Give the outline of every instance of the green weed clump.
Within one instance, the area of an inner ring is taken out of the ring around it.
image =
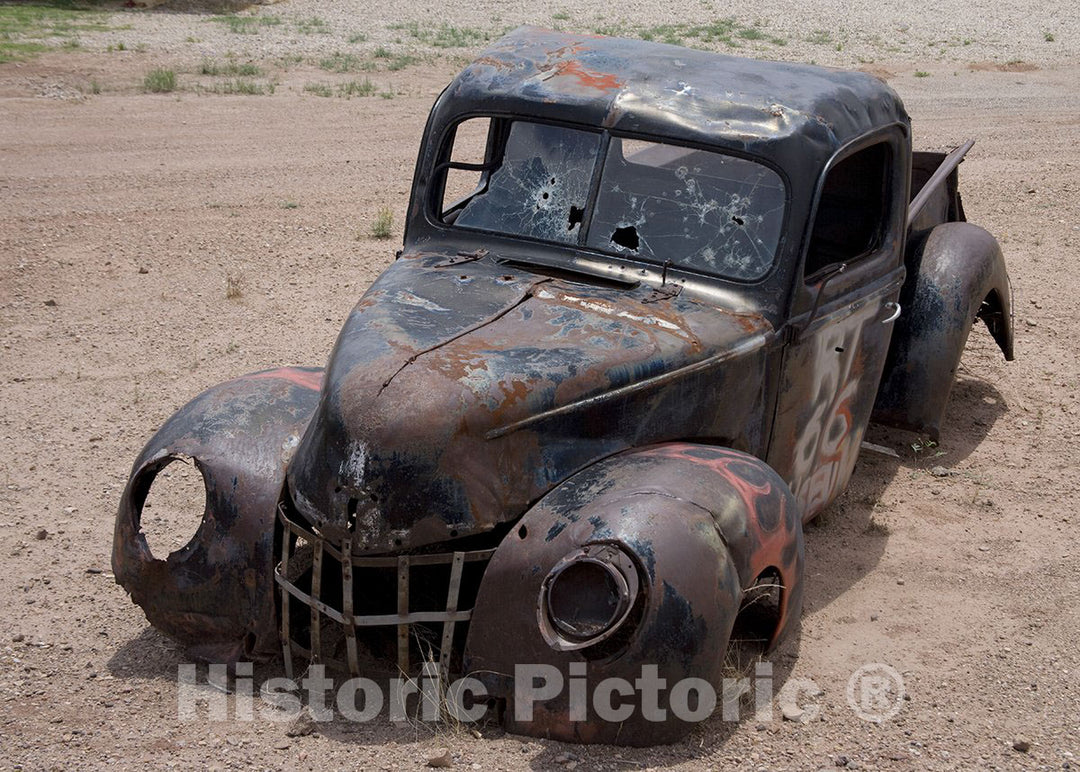
[[[173,70],[164,68],[157,68],[147,73],[144,77],[143,85],[146,92],[153,93],[168,93],[175,90],[177,86],[177,79],[176,74]]]

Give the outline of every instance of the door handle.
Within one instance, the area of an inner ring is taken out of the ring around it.
[[[899,316],[901,312],[901,305],[897,302],[890,302],[885,303],[885,309],[893,308],[892,312],[888,318],[882,320],[882,324],[887,324],[895,321]]]

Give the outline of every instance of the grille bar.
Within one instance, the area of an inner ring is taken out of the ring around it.
[[[447,606],[448,615],[456,611],[464,562],[463,553],[454,553],[451,574],[448,591]],[[440,662],[443,674],[448,672],[449,660],[456,621],[452,619],[448,619],[444,622],[442,639],[440,649]]]
[[[495,549],[409,555],[366,557],[352,556],[351,541],[346,538],[339,548],[307,529],[288,519],[283,506],[278,506],[278,518],[283,527],[281,559],[274,572],[275,580],[281,591],[281,635],[287,677],[292,677],[292,657],[296,654],[309,657],[310,661],[338,665],[346,664],[322,655],[322,628],[325,618],[341,625],[344,631],[349,671],[357,675],[360,671],[357,638],[357,629],[384,626],[397,628],[397,664],[402,673],[409,673],[410,663],[409,639],[412,625],[422,623],[443,624],[439,660],[446,673],[449,666],[456,626],[471,619],[472,609],[458,609],[465,563],[489,561]],[[356,615],[354,605],[355,569],[396,569],[396,613]],[[445,610],[414,611],[409,608],[411,572],[415,566],[450,565],[450,574]],[[290,578],[290,561],[294,559],[300,539],[312,546],[310,592],[306,592]],[[341,609],[334,608],[324,600],[323,563],[327,555],[341,565]],[[290,625],[289,598],[295,598],[310,609],[310,646],[303,646],[294,639]]]

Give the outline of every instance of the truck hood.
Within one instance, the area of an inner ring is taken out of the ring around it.
[[[331,353],[319,406],[287,471],[291,505],[327,539],[348,540],[356,554],[396,551],[481,533],[519,517],[531,503],[579,469],[620,450],[673,439],[709,437],[730,444],[752,444],[764,375],[764,345],[772,336],[772,326],[761,316],[717,309],[682,296],[669,297],[646,286],[618,287],[553,278],[485,258],[465,262],[445,254],[416,254],[403,256],[381,275],[351,312]]]

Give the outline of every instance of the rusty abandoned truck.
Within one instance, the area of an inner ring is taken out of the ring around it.
[[[509,731],[570,741],[651,744],[674,741],[691,727],[674,716],[657,723],[637,713],[618,723],[570,714],[566,692],[515,712],[515,664],[527,663],[633,683],[646,664],[670,684],[692,676],[717,686],[734,621],[750,598],[764,598],[772,644],[792,630],[801,615],[804,524],[845,490],[870,420],[936,437],[963,348],[975,319],[984,321],[1007,360],[1014,356],[1010,285],[999,246],[988,232],[965,222],[955,171],[970,142],[950,154],[911,151],[909,118],[894,91],[868,74],[738,58],[660,44],[520,28],[495,43],[455,78],[433,105],[420,147],[401,251],[348,315],[325,369],[297,367],[263,371],[210,388],[168,420],[137,458],[118,510],[112,559],[115,577],[156,626],[210,662],[284,656],[288,674],[297,656],[363,673],[372,660],[413,673],[424,660],[479,679]],[[192,459],[206,486],[205,512],[191,512],[191,542],[169,555],[152,555],[140,527],[141,511],[156,474],[176,459]]]

